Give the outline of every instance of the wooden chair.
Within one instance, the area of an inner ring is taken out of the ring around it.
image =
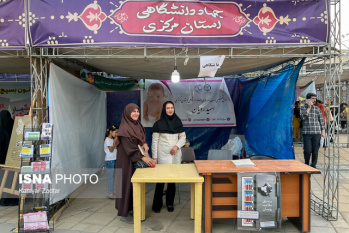
[[[182,147],[181,149],[182,155],[181,164],[183,164],[194,163],[195,157],[195,153],[192,147]],[[180,202],[180,185],[179,183],[177,184],[178,188],[178,192],[179,204]]]
[[[182,159],[181,163],[184,164],[190,163],[194,163],[195,157],[195,153],[192,147],[182,147],[181,149],[182,155]]]

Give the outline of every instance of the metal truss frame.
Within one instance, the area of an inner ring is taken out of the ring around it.
[[[328,46],[323,59],[324,71],[323,70],[324,77],[323,98],[324,102],[334,114],[333,115],[334,120],[332,122],[328,121],[326,125],[327,133],[326,142],[328,146],[324,153],[323,187],[323,197],[321,198],[312,193],[311,204],[313,210],[325,218],[330,221],[338,220],[339,209],[339,170],[340,150],[338,125],[340,124],[340,114],[341,90],[341,79],[340,79],[342,71],[341,48],[341,22],[340,18],[341,14],[340,0],[331,0],[330,3],[331,4],[332,16],[330,28],[330,40],[332,44]],[[330,119],[330,115],[328,115],[326,119]]]
[[[164,48],[154,47],[98,47],[76,48],[41,48],[42,53],[39,55],[32,55],[33,57],[42,56],[49,58],[89,59],[94,58],[94,59],[103,58],[134,58],[136,59],[151,58],[165,59],[166,58],[174,59],[174,57],[179,58],[200,58],[200,56],[209,55],[224,55],[228,58],[262,58],[266,57],[270,58],[277,57],[275,58],[286,57],[292,58],[299,57],[297,58],[307,57],[311,58],[324,56],[323,52],[328,47],[323,45],[313,46],[307,45],[309,46],[285,47],[219,47],[211,48],[207,47],[203,48],[191,47],[168,47]]]
[[[0,50],[0,58],[27,58],[28,56],[28,51],[26,50]]]
[[[32,125],[39,125],[44,122],[48,122],[48,108],[47,104],[48,94],[48,85],[49,63],[47,59],[41,56],[35,57],[30,56],[30,64],[31,86],[31,108],[34,112],[32,120]]]

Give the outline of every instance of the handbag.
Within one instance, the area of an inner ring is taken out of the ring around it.
[[[139,160],[138,161],[134,163],[134,167],[135,169],[140,168],[144,168],[149,167],[149,165],[141,159]]]
[[[144,168],[149,167],[149,165],[141,159],[139,160],[138,161],[134,163],[134,168]],[[143,149],[139,144],[138,147],[142,155],[148,157],[145,153]]]

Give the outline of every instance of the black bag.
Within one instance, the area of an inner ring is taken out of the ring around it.
[[[134,163],[134,168],[137,168],[135,169],[140,168],[144,168],[149,167],[149,165],[141,159],[140,160]]]

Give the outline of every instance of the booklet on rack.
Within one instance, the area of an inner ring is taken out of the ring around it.
[[[238,160],[232,160],[232,162],[236,165],[234,166],[241,167],[246,167],[255,166],[255,164],[249,159],[242,159]]]
[[[34,149],[33,145],[23,144],[22,149],[20,155],[23,158],[31,158],[33,157],[33,153]]]
[[[139,145],[138,146],[138,147],[142,155],[148,157],[145,153],[144,149]]]
[[[22,166],[21,169],[21,174],[31,174],[32,173],[32,169],[31,166]]]
[[[31,141],[40,140],[40,132],[25,132],[24,139],[24,140]]]
[[[40,146],[40,157],[50,157],[51,155],[51,149],[50,144],[43,144],[41,145]]]
[[[42,133],[41,135],[42,139],[51,139],[52,133],[52,123],[43,123],[42,126]]]

